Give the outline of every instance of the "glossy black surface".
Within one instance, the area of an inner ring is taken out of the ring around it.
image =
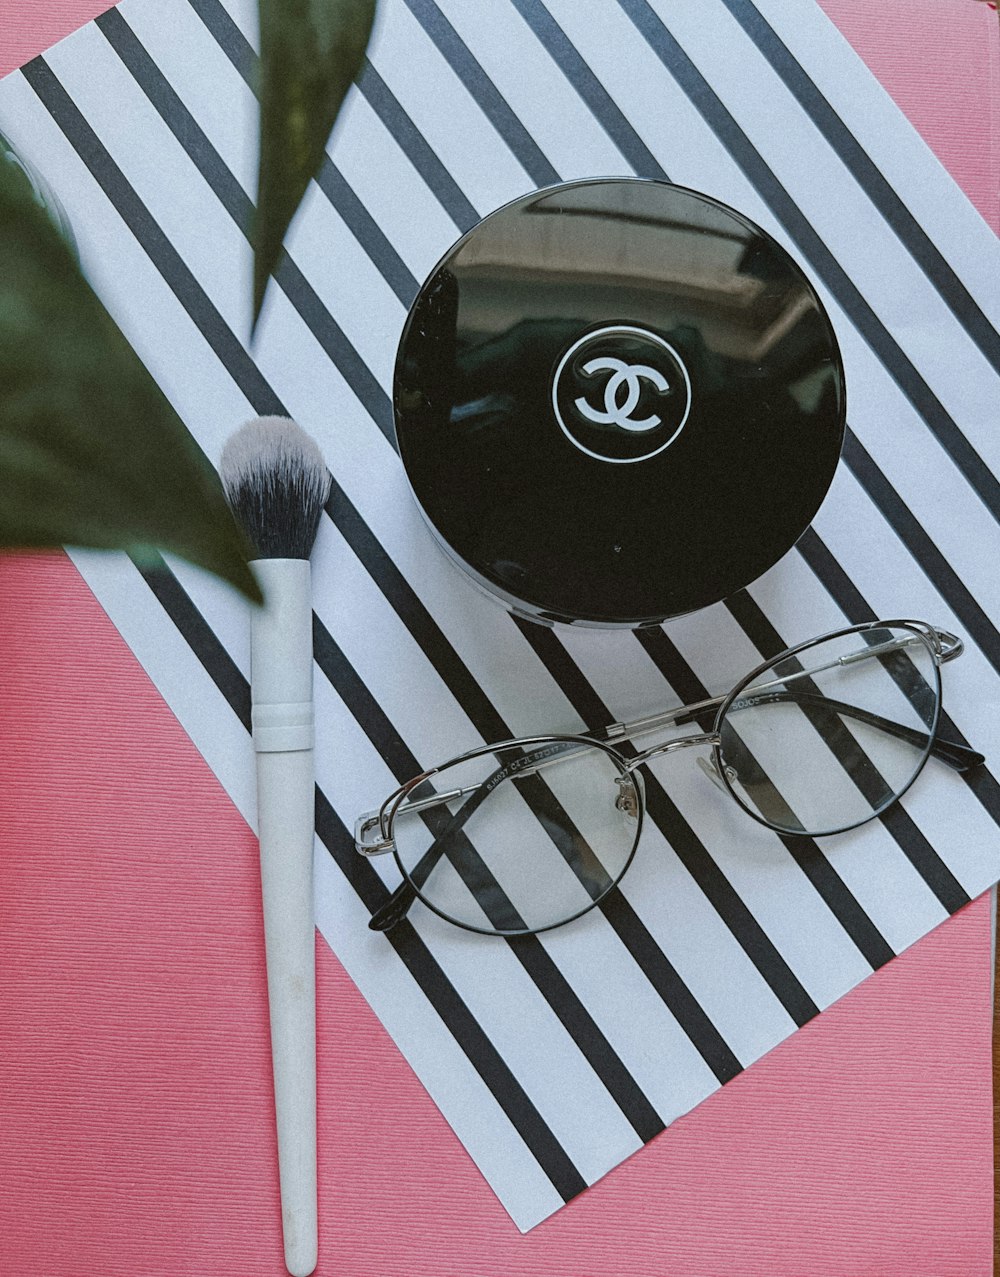
[[[632,625],[658,621],[716,602],[757,578],[791,547],[815,514],[830,484],[840,455],[845,416],[842,362],[831,326],[809,282],[784,250],[744,217],[705,196],[663,183],[626,178],[567,184],[528,195],[482,220],[439,264],[421,291],[404,328],[396,368],[394,395],[398,445],[418,503],[451,555],[510,604],[540,618]]]

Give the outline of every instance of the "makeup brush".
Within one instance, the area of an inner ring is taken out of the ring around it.
[[[252,564],[265,601],[253,614],[251,642],[252,733],[257,763],[258,825],[285,1266],[296,1277],[312,1274],[317,1256],[315,969],[313,890],[314,797],[311,586],[309,561],[322,511],[330,491],[330,477],[317,445],[295,422],[281,417],[261,417],[243,426],[226,442],[219,467],[226,495],[256,554]]]

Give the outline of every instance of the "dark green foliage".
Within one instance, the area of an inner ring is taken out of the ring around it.
[[[217,475],[83,277],[74,256],[39,203],[25,173],[0,150],[0,547],[25,548],[66,544],[125,549],[141,558],[153,546],[173,552],[223,577],[256,600],[260,596],[246,563],[247,548],[225,501]]]

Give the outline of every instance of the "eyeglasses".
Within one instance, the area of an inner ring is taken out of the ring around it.
[[[846,831],[878,817],[908,790],[931,755],[961,773],[985,761],[967,745],[940,739],[941,665],[964,650],[960,638],[922,622],[897,620],[860,624],[805,642],[756,667],[727,694],[586,734],[532,736],[476,748],[412,778],[355,823],[356,849],[367,856],[392,852],[404,880],[369,922],[373,930],[388,930],[404,917],[417,897],[444,919],[471,931],[510,937],[544,931],[573,920],[601,903],[622,879],[639,845],[645,809],[644,783],[639,768],[660,756],[693,746],[706,746],[701,769],[753,819],[782,835],[818,837]],[[687,723],[702,729],[636,752],[627,744],[638,736]]]

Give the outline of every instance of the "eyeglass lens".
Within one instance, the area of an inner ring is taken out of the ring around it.
[[[920,633],[900,627],[886,626],[827,639],[778,660],[737,693],[726,710],[719,730],[725,780],[741,805],[773,827],[790,833],[820,835],[853,827],[884,811],[910,784],[928,758],[941,701],[939,675],[930,644]]]
[[[634,850],[639,824],[639,807],[633,780],[604,749],[551,740],[541,745],[500,748],[446,767],[414,789],[394,816],[393,833],[398,864],[425,902],[452,921],[477,930],[515,934],[545,929],[575,917],[605,896],[623,874]]]

